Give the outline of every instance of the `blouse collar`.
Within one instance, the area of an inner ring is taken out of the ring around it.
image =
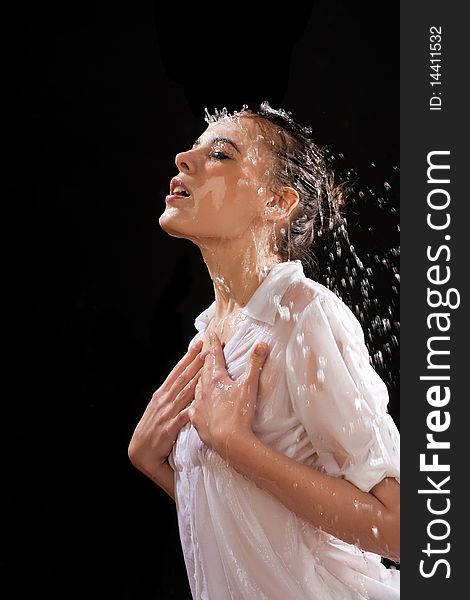
[[[280,301],[285,292],[291,283],[296,279],[304,276],[303,266],[300,260],[293,260],[275,264],[258,287],[246,305],[241,312],[246,314],[254,319],[265,322],[271,325],[274,324]],[[216,301],[214,300],[212,304],[196,317],[194,324],[198,332],[204,331],[215,314],[216,310]]]

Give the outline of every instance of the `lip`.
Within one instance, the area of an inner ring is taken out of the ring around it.
[[[169,194],[171,195],[167,195],[165,199],[165,202],[169,203],[174,202],[178,200],[184,200],[187,202],[190,198],[190,197],[173,194]]]
[[[179,186],[183,187],[186,192],[190,195],[191,195],[191,191],[186,184],[180,177],[176,176],[171,180],[170,185],[170,192],[169,196],[184,197],[186,196],[179,196],[174,194],[174,191],[177,186]]]

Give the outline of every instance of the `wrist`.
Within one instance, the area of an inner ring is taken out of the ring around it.
[[[174,471],[168,461],[166,461],[161,463],[149,465],[142,465],[139,470],[148,477],[157,483],[163,479],[165,479],[169,470]]]
[[[262,443],[252,430],[234,430],[224,437],[219,444],[217,451],[223,459],[227,462],[234,468],[236,468],[245,463],[249,456],[256,451],[257,446]]]
[[[171,468],[167,459],[161,459],[155,460],[153,456],[152,459],[147,460],[139,456],[139,459],[135,459],[131,460],[134,466],[135,467],[147,476],[153,479],[157,478],[159,474],[166,471],[167,466]]]

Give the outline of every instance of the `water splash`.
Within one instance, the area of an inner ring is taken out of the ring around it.
[[[398,390],[398,358],[400,325],[399,318],[399,289],[400,281],[399,268],[400,250],[399,246],[398,195],[399,168],[395,166],[387,172],[374,162],[360,178],[356,170],[345,166],[344,155],[340,156],[341,161],[326,148],[326,162],[335,171],[339,180],[351,182],[351,190],[347,196],[343,220],[332,232],[329,240],[322,245],[317,242],[314,253],[318,267],[314,279],[328,287],[347,304],[361,324],[372,365],[385,382],[391,392]],[[379,175],[386,177],[386,181],[380,181]]]

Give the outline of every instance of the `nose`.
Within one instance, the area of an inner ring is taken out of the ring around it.
[[[177,154],[175,158],[175,162],[180,172],[185,172],[190,173],[194,172],[196,167],[195,162],[190,151],[186,151]]]

